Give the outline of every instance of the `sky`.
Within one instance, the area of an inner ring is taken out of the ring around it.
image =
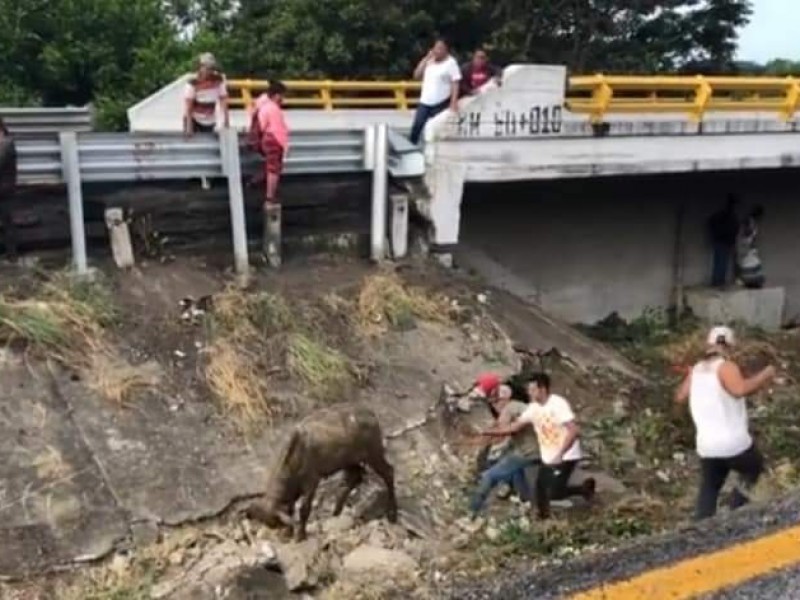
[[[750,60],[762,63],[774,58],[785,58],[800,61],[800,0],[752,0],[753,10],[750,23],[740,32],[738,58],[742,60]]]

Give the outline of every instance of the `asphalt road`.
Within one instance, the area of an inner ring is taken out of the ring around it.
[[[698,525],[689,526],[664,536],[640,540],[626,547],[558,564],[553,564],[505,573],[493,580],[459,586],[450,591],[450,597],[464,600],[519,599],[555,600],[574,596],[616,598],[634,598],[638,596],[619,592],[593,596],[586,591],[596,590],[600,585],[626,580],[695,557],[707,555],[793,527],[800,522],[800,492],[769,505],[750,507]],[[707,599],[738,598],[800,599],[800,561],[797,566],[743,584],[737,583],[738,587],[727,589],[722,585]],[[687,598],[685,586],[682,595],[668,594],[666,590],[653,590],[646,596],[653,600],[661,598]],[[723,559],[714,573],[724,573],[726,566]],[[731,581],[738,581],[735,567],[730,574]]]
[[[740,586],[704,596],[703,600],[789,600],[800,599],[800,566],[785,570],[783,570]]]

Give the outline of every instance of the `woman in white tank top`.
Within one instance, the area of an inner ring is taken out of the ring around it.
[[[747,487],[754,485],[763,470],[763,459],[754,444],[748,428],[748,420],[745,397],[761,389],[774,377],[775,369],[770,365],[751,378],[744,378],[737,364],[727,357],[735,342],[733,331],[726,327],[714,327],[708,335],[706,357],[693,367],[678,389],[675,399],[678,403],[689,403],[689,408],[696,430],[696,447],[701,463],[701,481],[696,510],[695,518],[700,519],[713,516],[716,511],[719,493],[730,471],[736,471]],[[731,508],[737,508],[748,501],[747,496],[737,488],[733,493]]]

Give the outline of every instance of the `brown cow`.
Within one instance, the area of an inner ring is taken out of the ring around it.
[[[294,528],[294,538],[300,542],[306,538],[306,526],[316,490],[321,480],[341,471],[345,473],[344,486],[336,501],[334,515],[340,515],[349,494],[363,481],[364,473],[363,465],[367,465],[383,479],[387,487],[389,504],[388,519],[396,523],[398,511],[394,486],[394,469],[386,460],[381,427],[373,410],[346,405],[316,411],[296,426],[273,469],[268,489],[263,500],[247,508],[247,516],[274,528],[284,525]],[[300,510],[298,523],[293,523],[294,505],[302,496],[303,500]]]

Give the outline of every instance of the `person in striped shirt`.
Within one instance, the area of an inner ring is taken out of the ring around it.
[[[197,73],[187,84],[184,96],[185,101],[184,124],[184,130],[187,136],[192,136],[195,132],[202,133],[213,132],[217,123],[216,107],[219,103],[222,110],[225,128],[229,127],[228,94],[224,75],[218,69],[215,57],[210,53],[204,53],[199,56]]]

